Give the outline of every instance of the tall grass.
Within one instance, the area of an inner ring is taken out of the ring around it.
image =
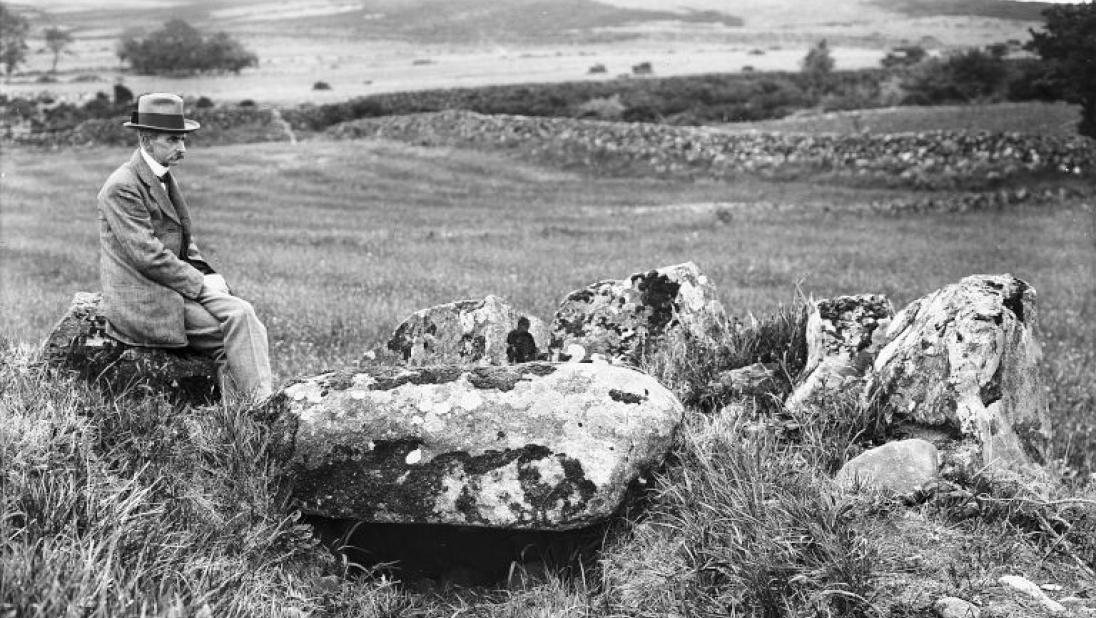
[[[765,616],[828,615],[855,616],[869,613],[876,548],[853,526],[853,504],[833,489],[830,479],[808,464],[802,448],[779,443],[771,434],[748,432],[738,417],[720,414],[690,417],[675,462],[658,481],[658,497],[645,521],[637,526],[633,541],[606,550],[608,594],[632,616],[690,615]]]
[[[160,399],[105,399],[92,388],[27,364],[26,353],[8,349],[0,362],[0,611],[27,617],[206,616],[304,616],[328,604],[341,585],[339,565],[321,550],[290,508],[267,453],[265,430],[238,407],[174,408]],[[365,583],[360,586],[372,603],[384,605],[396,596],[383,583]],[[334,588],[324,586],[324,575],[334,576]]]

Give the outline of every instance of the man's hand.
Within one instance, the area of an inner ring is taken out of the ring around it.
[[[214,293],[225,294],[230,294],[229,288],[223,276],[216,273],[203,275],[203,287],[204,289]]]

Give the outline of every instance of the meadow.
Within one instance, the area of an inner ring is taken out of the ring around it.
[[[278,494],[262,452],[261,432],[241,411],[166,411],[157,403],[105,402],[79,384],[43,381],[24,368],[26,357],[66,308],[74,292],[98,289],[95,193],[105,176],[132,152],[126,148],[30,149],[11,147],[0,157],[0,333],[8,349],[0,373],[0,456],[13,470],[0,494],[0,566],[0,617],[37,599],[39,616],[88,596],[82,615],[319,615],[648,616],[716,612],[732,615],[917,615],[943,592],[994,599],[996,576],[1019,569],[1083,596],[1096,592],[1084,578],[1096,563],[1092,518],[991,494],[974,520],[940,500],[906,511],[900,504],[848,502],[825,479],[852,439],[848,419],[829,418],[792,446],[745,434],[724,415],[691,414],[679,446],[648,500],[649,514],[630,519],[608,541],[596,570],[579,578],[537,577],[502,591],[445,590],[424,595],[396,588],[390,580],[341,577],[353,571],[321,557]],[[692,259],[712,278],[730,315],[746,323],[778,317],[803,298],[872,292],[887,294],[897,307],[971,273],[1013,273],[1038,289],[1039,327],[1056,431],[1055,466],[1079,492],[1093,465],[1096,265],[1096,210],[1082,198],[972,213],[873,213],[862,205],[902,192],[808,181],[772,182],[745,176],[724,182],[594,176],[521,162],[498,154],[367,140],[317,141],[193,147],[176,174],[190,202],[198,244],[240,295],[252,300],[269,326],[277,380],[351,365],[369,348],[384,342],[403,316],[430,305],[494,293],[547,320],[565,293],[595,281]],[[155,532],[157,520],[171,533],[137,551],[131,544]],[[1054,515],[1073,526],[1048,533],[1036,523]],[[40,528],[18,526],[41,512]]]

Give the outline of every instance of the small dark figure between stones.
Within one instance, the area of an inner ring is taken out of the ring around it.
[[[537,347],[534,337],[529,332],[530,322],[527,317],[522,316],[518,320],[516,328],[507,334],[507,361],[511,364],[523,363],[537,360]]]

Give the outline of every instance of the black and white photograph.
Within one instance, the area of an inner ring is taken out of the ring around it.
[[[1096,0],[0,0],[0,618],[1096,618]]]

